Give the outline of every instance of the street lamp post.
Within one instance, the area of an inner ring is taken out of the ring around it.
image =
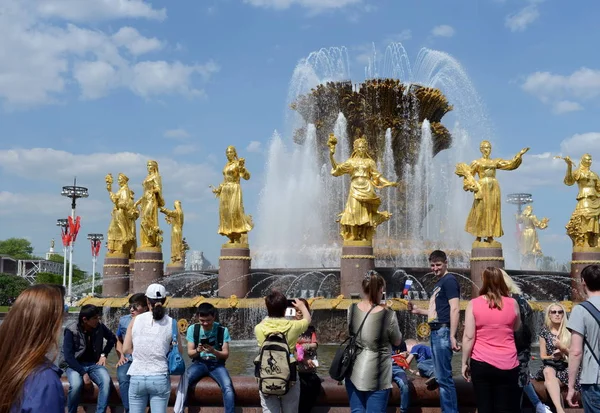
[[[69,227],[67,219],[58,219],[56,225],[61,228],[61,237],[63,244],[63,285],[66,289],[67,264],[67,249],[70,244],[68,234],[68,229]]]
[[[76,200],[80,198],[88,198],[88,189],[84,187],[78,186],[76,184],[76,179],[75,177],[73,186],[63,186],[62,188],[61,195],[71,199],[71,218],[74,224],[75,221]],[[73,248],[77,233],[74,234],[71,234],[72,238],[69,253],[69,274],[67,294],[71,298],[72,288],[73,259]]]
[[[103,234],[96,233],[92,233],[87,235],[87,239],[91,241],[92,259],[92,292],[91,290],[92,296],[94,295],[95,283],[95,278],[97,258],[100,250],[101,242],[103,239]]]

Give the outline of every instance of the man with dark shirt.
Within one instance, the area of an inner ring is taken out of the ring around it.
[[[460,350],[456,340],[456,336],[459,320],[460,311],[459,310],[460,286],[455,276],[447,271],[448,264],[446,255],[443,251],[435,250],[430,254],[429,259],[431,270],[438,278],[430,297],[428,310],[418,308],[409,303],[408,308],[413,314],[427,315],[431,333],[430,339],[433,358],[435,375],[440,391],[440,401],[442,413],[458,413],[457,396],[453,378],[451,361],[454,351]]]
[[[107,355],[116,343],[116,336],[105,326],[99,321],[99,310],[96,306],[89,304],[81,307],[78,320],[69,324],[65,327],[63,345],[60,361],[60,367],[65,370],[70,385],[67,400],[68,413],[76,413],[78,408],[82,389],[84,384],[96,383],[99,389],[96,413],[105,413],[107,408],[111,381],[109,374],[105,366]],[[102,346],[105,338],[107,345]]]

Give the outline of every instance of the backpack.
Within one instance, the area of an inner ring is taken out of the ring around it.
[[[217,346],[222,350],[224,338],[225,327],[219,324],[217,331]],[[200,324],[194,324],[193,336],[194,342],[194,347],[197,348],[200,342]],[[218,360],[219,362],[224,364],[226,360]],[[196,354],[194,358],[198,358],[200,354]]]
[[[286,339],[285,334],[277,332],[268,335],[260,348],[258,355],[254,361],[255,367],[255,375],[259,384],[259,391],[265,395],[282,396],[288,392],[291,386],[291,382],[296,382],[296,363],[292,363],[290,358],[291,354]]]
[[[598,324],[600,327],[600,311],[592,303],[588,301],[584,301],[579,304],[588,311]],[[589,350],[596,362],[600,365],[600,359],[595,354],[591,345],[585,336],[583,336],[585,345],[587,346]]]

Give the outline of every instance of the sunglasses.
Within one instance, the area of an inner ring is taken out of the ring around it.
[[[557,314],[562,315],[564,314],[564,311],[562,310],[552,310],[551,309],[550,314],[555,315]]]

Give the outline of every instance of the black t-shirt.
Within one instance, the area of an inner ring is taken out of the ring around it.
[[[434,287],[431,296],[435,298],[435,309],[436,317],[428,322],[439,323],[450,323],[450,309],[449,300],[455,298],[460,298],[460,286],[454,274],[448,273],[440,278]]]
[[[84,352],[78,359],[79,362],[86,363],[94,363],[98,362],[98,358],[97,360],[96,357],[93,346],[92,341],[92,334],[90,333],[85,332],[84,334],[86,343],[86,347]]]

